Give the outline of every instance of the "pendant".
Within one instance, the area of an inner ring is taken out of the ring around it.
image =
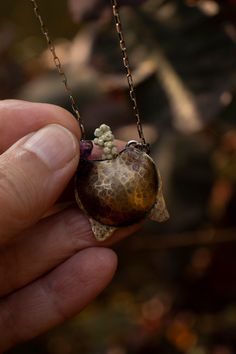
[[[131,225],[140,221],[148,216],[152,219],[161,222],[167,220],[169,216],[166,207],[162,192],[162,184],[160,175],[158,170],[148,153],[149,152],[145,143],[132,75],[121,22],[117,0],[112,0],[112,9],[117,32],[129,89],[130,98],[136,121],[139,136],[143,143],[132,141],[126,145],[125,149],[119,153],[114,144],[114,138],[109,126],[102,124],[99,128],[95,130],[95,136],[94,143],[103,148],[103,155],[101,160],[88,160],[94,145],[91,141],[83,141],[81,152],[81,157],[75,179],[75,197],[78,205],[87,215],[90,221],[92,229],[97,240],[102,241],[108,238],[118,228]],[[80,126],[83,137],[85,133],[83,124],[76,101],[68,84],[67,76],[63,70],[60,60],[56,53],[55,47],[43,20],[36,0],[31,0],[35,15],[39,21],[42,32],[46,39],[57,70],[60,76],[70,99],[71,107]]]
[[[148,216],[152,220],[160,222],[166,221],[169,217],[163,196],[162,189],[162,184],[160,174],[151,157],[145,152],[142,144],[131,140],[121,152],[111,159],[95,160],[89,160],[83,157],[79,164],[75,179],[75,195],[77,203],[88,217],[94,234],[98,241],[103,241],[110,237],[115,230],[121,227],[129,226],[142,220]]]

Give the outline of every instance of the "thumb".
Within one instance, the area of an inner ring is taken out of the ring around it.
[[[79,159],[79,144],[77,138],[68,130],[60,125],[54,124],[46,126],[34,133],[28,135],[21,139],[0,156],[0,245],[6,242],[15,234],[34,224],[55,202],[75,172]]]

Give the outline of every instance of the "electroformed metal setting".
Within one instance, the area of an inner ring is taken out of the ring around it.
[[[40,24],[41,30],[46,39],[48,47],[52,55],[55,66],[64,83],[65,89],[68,94],[73,112],[80,126],[82,134],[82,142],[85,152],[84,157],[82,154],[75,178],[75,197],[78,205],[88,216],[92,229],[97,240],[102,241],[110,237],[115,230],[121,227],[128,226],[138,222],[148,216],[153,220],[160,222],[166,221],[169,217],[162,192],[162,183],[160,174],[153,160],[149,155],[149,144],[146,143],[144,135],[134,87],[133,79],[130,67],[128,55],[121,22],[117,0],[111,0],[112,11],[115,22],[126,75],[128,83],[131,102],[136,121],[137,129],[140,140],[139,142],[131,140],[121,152],[115,154],[116,149],[112,148],[113,154],[104,154],[103,160],[92,160],[87,158],[92,149],[93,144],[100,144],[105,152],[112,143],[114,138],[110,131],[110,128],[103,123],[95,132],[96,137],[93,142],[85,140],[85,131],[83,122],[78,107],[77,103],[73,95],[61,63],[56,53],[55,47],[49,35],[49,32],[39,12],[39,8],[36,0],[30,0],[33,5],[34,12]],[[99,134],[102,134],[103,138],[99,140]]]

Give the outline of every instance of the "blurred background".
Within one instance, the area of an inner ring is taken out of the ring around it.
[[[119,269],[113,281],[103,294],[78,316],[45,335],[15,349],[10,353],[87,354],[178,354],[236,354],[236,141],[236,0],[121,0],[121,14],[146,138],[152,145],[152,155],[159,166],[163,177],[165,194],[171,217],[170,221],[162,225],[147,221],[143,229],[137,234],[115,247],[119,257]],[[109,0],[84,0],[54,1],[38,0],[44,20],[55,42],[58,55],[62,62],[72,89],[78,100],[88,136],[92,137],[94,129],[103,122],[111,126],[117,138],[128,140],[137,138],[135,123],[131,107]],[[60,81],[33,13],[30,1],[0,1],[0,99],[14,98],[58,104],[70,110],[68,98]]]

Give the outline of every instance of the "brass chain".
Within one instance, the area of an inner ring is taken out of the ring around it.
[[[140,115],[138,107],[134,84],[129,61],[128,54],[124,37],[122,27],[117,0],[111,0],[113,15],[115,20],[116,26],[116,30],[118,34],[120,47],[122,53],[123,59],[123,64],[126,70],[127,82],[128,82],[130,98],[132,103],[134,114],[135,114],[138,133],[143,145],[148,149],[144,136]],[[62,81],[69,96],[70,101],[72,109],[75,114],[76,118],[79,122],[82,134],[82,138],[86,137],[85,136],[85,131],[81,116],[75,99],[73,95],[70,87],[68,84],[68,80],[61,63],[59,58],[56,53],[55,47],[49,35],[49,31],[45,25],[39,12],[39,8],[36,0],[30,0],[33,5],[34,12],[36,17],[39,21],[41,30],[46,39],[48,47],[52,55],[55,66],[59,74],[62,78]]]
[[[82,137],[83,138],[85,138],[85,131],[81,116],[78,107],[77,103],[72,93],[72,91],[68,83],[68,80],[61,63],[59,58],[56,53],[55,47],[50,37],[49,32],[39,12],[39,8],[37,3],[36,0],[29,0],[32,2],[35,15],[38,20],[39,21],[41,30],[46,39],[48,47],[52,55],[55,66],[58,72],[62,79],[65,89],[68,94],[72,109],[75,115],[75,116],[79,123],[81,131]]]
[[[126,70],[127,81],[128,83],[129,89],[129,93],[133,108],[134,114],[135,114],[138,133],[143,145],[147,146],[144,136],[140,115],[137,102],[133,79],[130,66],[126,45],[122,28],[122,26],[117,0],[111,0],[112,7],[114,19],[115,19],[116,29],[119,39],[120,48],[122,53],[123,59],[123,64]]]

